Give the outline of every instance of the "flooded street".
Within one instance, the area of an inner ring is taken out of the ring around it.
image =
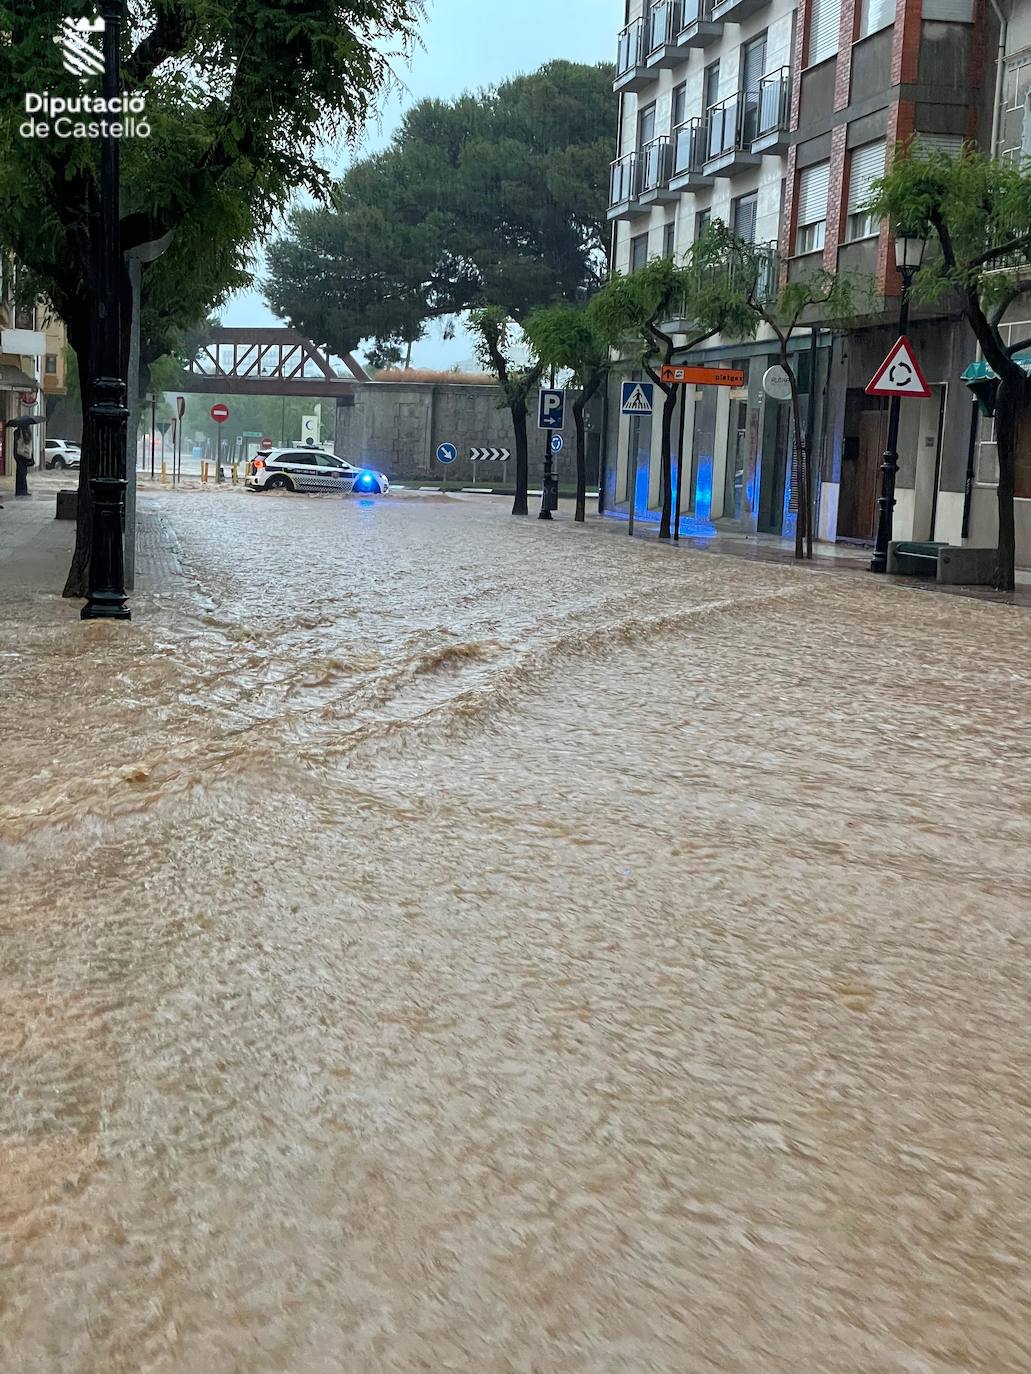
[[[4,783],[0,814],[0,1371],[18,1374],[1022,1374],[1031,1367],[1030,619],[1020,610],[840,575],[656,547],[590,528],[512,520],[503,501],[398,493],[378,502],[247,494],[229,489],[155,498],[181,541],[183,588],[138,595],[131,626],[78,622],[78,607],[39,593],[0,599]]]

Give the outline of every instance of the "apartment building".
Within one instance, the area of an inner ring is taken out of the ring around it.
[[[818,530],[823,540],[873,541],[887,406],[863,390],[897,335],[899,282],[890,227],[865,211],[872,182],[889,166],[897,142],[916,135],[925,145],[956,153],[968,138],[990,145],[998,22],[989,0],[722,0],[628,0],[617,44],[616,97],[620,104],[619,145],[612,169],[610,212],[616,269],[628,273],[657,253],[682,254],[710,218],[720,218],[752,241],[770,245],[772,271],[793,280],[820,268],[857,274],[870,288],[865,315],[844,333],[815,318],[795,341],[806,416],[818,477]],[[741,391],[706,388],[684,395],[685,455],[692,477],[682,505],[699,523],[787,535],[793,527],[787,406],[765,395],[761,378],[776,358],[762,334],[747,345],[719,339],[693,352],[691,361],[732,363],[747,376]],[[932,400],[903,405],[896,536],[955,540],[977,531],[990,543],[991,436],[975,445],[970,394],[960,376],[974,355],[974,339],[956,310],[914,311],[909,333],[933,388]],[[601,504],[611,514],[627,513],[629,473],[637,466],[637,517],[654,517],[659,499],[657,426],[644,417],[622,417],[613,391]],[[985,499],[971,498],[969,471],[972,450],[979,447]],[[1014,71],[1031,67],[1018,25],[1011,24]],[[1017,76],[999,98],[1016,101]],[[1017,137],[1003,118],[999,137]]]
[[[719,218],[754,243],[768,244],[775,263],[785,204],[795,6],[791,0],[628,0],[617,42],[616,98],[619,102],[619,146],[612,167],[609,216],[613,227],[613,261],[618,271],[629,273],[657,254],[682,256],[710,219]],[[725,521],[739,527],[780,532],[790,518],[786,466],[788,442],[786,407],[763,404],[762,375],[774,361],[769,341],[760,335],[755,342],[734,343],[717,340],[692,354],[692,361],[730,361],[747,376],[740,390],[684,388],[685,480],[682,510],[697,522]],[[658,517],[660,436],[657,420],[619,415],[618,392],[612,392],[601,505],[611,514],[628,514],[630,474],[636,470],[637,518]],[[809,340],[801,339],[802,370],[808,372]],[[672,320],[669,325],[680,343],[687,343]]]

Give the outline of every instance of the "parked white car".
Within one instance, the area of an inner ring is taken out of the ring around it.
[[[55,469],[78,468],[80,464],[81,452],[79,444],[61,439],[52,439],[48,438],[45,442],[44,464],[46,468]]]
[[[245,479],[245,486],[254,491],[285,490],[295,492],[353,492],[363,495],[381,495],[389,492],[389,482],[385,474],[371,469],[357,468],[334,455],[313,447],[303,448],[264,449],[256,454],[251,471]]]

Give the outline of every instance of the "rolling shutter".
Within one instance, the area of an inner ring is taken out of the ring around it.
[[[807,60],[809,65],[813,65],[837,53],[839,45],[839,35],[841,20],[841,0],[813,0],[810,23],[809,48]]]
[[[826,219],[829,188],[829,161],[803,169],[800,175],[797,224],[800,228]]]
[[[919,148],[928,152],[941,152],[951,157],[958,157],[962,149],[964,140],[962,135],[944,134],[932,134],[918,133],[915,138]]]
[[[860,37],[865,37],[895,22],[896,15],[896,5],[895,0],[864,0],[861,13]]]
[[[851,215],[863,211],[871,196],[871,188],[874,181],[884,175],[885,167],[886,143],[881,141],[857,148],[852,152],[849,190],[847,206],[847,213]]]
[[[973,0],[924,0],[921,17],[925,20],[932,20],[970,23],[974,23]]]

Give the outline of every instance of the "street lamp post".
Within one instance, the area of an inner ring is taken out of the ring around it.
[[[900,396],[895,394],[890,397],[887,441],[881,468],[882,478],[877,533],[874,553],[869,566],[870,572],[885,573],[887,565],[888,547],[892,540],[896,477],[899,465],[897,448],[900,416]],[[921,264],[926,241],[925,237],[901,231],[895,237],[895,262],[902,284],[899,309],[899,337],[904,336],[908,327],[911,284]]]
[[[101,142],[100,235],[97,258],[98,310],[94,382],[90,412],[94,429],[94,447],[90,477],[91,501],[91,542],[86,603],[81,612],[81,619],[131,619],[125,586],[123,524],[126,486],[126,432],[129,413],[125,403],[126,381],[121,360],[122,271],[119,196],[119,142],[109,131]],[[102,90],[106,102],[118,98],[120,74],[120,27],[125,0],[99,0],[104,26],[104,67]]]

